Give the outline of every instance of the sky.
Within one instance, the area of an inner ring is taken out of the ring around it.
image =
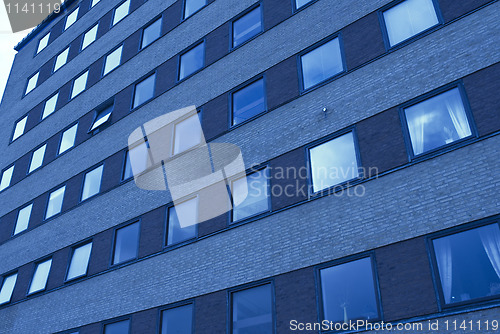
[[[14,34],[11,29],[5,7],[2,0],[2,4],[0,4],[0,96],[2,98],[5,87],[16,52],[13,48],[20,41],[31,31],[31,29],[19,32]]]

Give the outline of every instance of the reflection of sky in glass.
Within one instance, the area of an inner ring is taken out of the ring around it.
[[[265,111],[264,96],[265,95],[264,88],[264,83],[263,79],[261,79],[241,89],[233,94],[233,125],[240,123],[253,117],[264,111]]]
[[[257,34],[262,30],[261,17],[261,6],[253,10],[234,22],[233,25],[233,47],[234,47],[244,42]]]
[[[271,287],[270,283],[265,285],[249,289],[233,293],[232,308],[232,333],[236,334],[255,333],[263,334],[272,333],[272,296]]]
[[[51,269],[52,259],[49,259],[49,260],[39,263],[36,268],[33,277],[29,290],[29,293],[32,293],[45,289],[50,270]]]
[[[313,0],[296,0],[296,7],[297,9],[312,1]]]
[[[361,319],[366,320],[379,318],[375,288],[373,277],[371,259],[369,258],[362,259],[342,264],[321,270],[321,284],[323,300],[324,319],[336,322],[345,322],[349,320],[357,320]]]
[[[98,193],[99,193],[101,184],[103,165],[102,165],[97,168],[87,173],[85,176],[83,191],[82,196],[82,201]]]
[[[339,39],[335,38],[304,55],[301,57],[303,78],[304,89],[307,89],[329,78],[343,70],[342,57],[340,49]]]
[[[184,54],[180,56],[180,68],[179,79],[182,79],[202,68],[204,63],[204,50],[205,44],[203,42],[189,51]]]
[[[192,333],[193,304],[188,305],[182,306],[171,309],[166,310],[162,312],[162,322],[161,327],[162,329],[161,334],[182,333]]]
[[[90,130],[91,131],[95,130],[97,128],[101,125],[108,121],[110,117],[113,110],[113,105],[110,105],[103,110],[98,113],[96,118]]]
[[[206,5],[206,0],[187,0],[185,1],[184,18],[190,17],[189,16],[191,15],[197,11],[201,8]]]
[[[79,124],[76,124],[67,130],[63,133],[58,153],[60,154],[64,152],[73,146],[75,142],[78,125]]]
[[[137,175],[144,171],[150,163],[148,155],[147,145],[145,142],[131,149],[127,152],[127,156],[124,177],[124,179]]]
[[[81,75],[77,78],[75,80],[73,83],[72,93],[71,94],[71,98],[73,98],[85,90],[88,76],[88,71],[87,71]]]
[[[3,171],[0,183],[0,191],[8,187],[10,184],[12,178],[14,167],[14,165]]]
[[[125,17],[128,15],[129,11],[130,4],[130,0],[127,0],[118,7],[116,9],[114,13],[113,21],[113,25],[117,24],[120,21]]]
[[[76,277],[81,276],[86,274],[91,252],[92,246],[92,242],[74,249],[70,265],[68,271],[67,278],[68,280]]]
[[[196,237],[196,225],[198,221],[198,198],[194,198],[192,199],[175,205],[175,207],[168,208],[168,229],[167,244],[170,245],[178,243]]]
[[[439,23],[433,4],[433,0],[407,0],[389,9],[383,13],[389,39],[391,46],[401,42],[435,25]]]
[[[139,224],[138,222],[119,229],[116,232],[115,249],[113,261],[113,265],[119,263],[132,259],[136,257],[137,253],[139,238]]]
[[[155,74],[153,74],[136,85],[134,98],[134,102],[133,106],[134,108],[140,105],[153,97],[154,95]]]
[[[46,219],[60,212],[61,211],[64,197],[65,190],[65,186],[63,186],[50,194],[47,208],[45,217]]]
[[[202,130],[200,124],[199,115],[194,115],[175,125],[174,153],[177,154],[182,152],[201,143],[202,137]]]
[[[144,29],[142,41],[141,46],[141,48],[144,48],[155,40],[160,37],[161,31],[161,25],[162,21],[160,17],[158,20],[157,20],[146,28]]]
[[[104,334],[122,334],[129,333],[129,320],[124,320],[126,321],[122,321],[106,325],[104,330]]]
[[[30,204],[19,211],[14,232],[13,234],[15,235],[27,229],[29,222],[32,210],[33,204]]]
[[[41,166],[42,166],[45,152],[46,148],[46,144],[44,145],[33,152],[31,163],[28,172],[30,173]]]
[[[69,47],[68,47],[56,57],[56,59],[54,67],[54,72],[56,71],[66,63],[67,61],[68,56],[69,52]]]
[[[82,50],[84,49],[93,42],[95,41],[97,33],[98,27],[98,23],[92,27],[88,32],[86,32],[83,38],[83,40],[81,48]]]
[[[27,120],[27,116],[25,116],[25,117],[16,123],[15,130],[13,135],[12,140],[14,140],[21,136],[24,133],[25,127]]]
[[[17,273],[14,274],[6,277],[4,277],[1,287],[0,292],[0,304],[2,304],[10,301],[12,296],[13,291],[17,280]]]
[[[358,164],[354,144],[353,133],[351,132],[310,149],[311,166],[313,186],[314,192],[324,189],[354,178],[358,177]]]
[[[233,212],[233,221],[235,221],[269,210],[268,193],[268,183],[267,170],[265,169],[233,181],[232,184],[232,190],[234,207]]]
[[[105,65],[103,73],[103,76],[110,72],[112,70],[120,65],[122,53],[123,46],[121,46],[118,48],[107,56],[106,55],[105,61]]]
[[[42,120],[51,114],[55,111],[56,104],[58,99],[58,93],[57,93],[45,102],[44,108],[42,116]]]

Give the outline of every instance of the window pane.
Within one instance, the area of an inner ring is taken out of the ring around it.
[[[0,183],[0,191],[4,190],[5,189],[9,186],[11,181],[14,168],[14,165],[3,171],[2,176]]]
[[[198,221],[198,198],[193,198],[193,199],[180,203],[168,209],[168,224],[167,245],[172,245],[196,237],[196,225]]]
[[[85,90],[86,88],[87,79],[88,75],[88,71],[87,71],[74,80],[72,90],[71,98],[73,98]]]
[[[298,9],[303,6],[312,1],[313,0],[295,0],[296,8]]]
[[[180,65],[179,80],[184,78],[190,75],[200,69],[204,66],[204,48],[205,44],[201,42],[201,44],[195,47],[181,56],[180,59]]]
[[[127,152],[126,163],[124,175],[124,179],[126,179],[139,174],[145,170],[151,164],[149,159],[147,146],[146,142],[141,144],[131,149]]]
[[[69,27],[75,23],[78,17],[79,7],[78,7],[70,14],[68,16],[65,23],[65,27],[64,30],[68,29]]]
[[[82,201],[99,193],[101,185],[102,174],[103,170],[103,164],[95,169],[87,173],[86,172],[84,183],[82,195]]]
[[[86,274],[90,257],[92,246],[92,242],[74,249],[67,275],[67,280],[84,275]]]
[[[134,97],[134,102],[133,106],[134,108],[142,104],[148,100],[152,98],[153,98],[154,94],[155,78],[155,74],[152,75],[136,85]]]
[[[46,148],[46,144],[34,151],[32,157],[31,162],[28,173],[30,173],[36,169],[42,166],[45,152]]]
[[[139,224],[138,222],[119,229],[116,231],[115,248],[113,262],[113,264],[117,264],[128,260],[136,258],[137,254],[139,238]]]
[[[301,57],[303,81],[304,89],[307,89],[326,80],[327,79],[343,71],[342,57],[340,47],[339,38],[335,38],[304,55]]]
[[[261,79],[247,86],[232,94],[233,106],[233,126],[247,120],[265,111],[265,101],[264,80]]]
[[[91,4],[91,8],[95,6],[98,2],[99,3],[100,0],[92,0]]]
[[[64,152],[73,147],[75,142],[78,125],[79,124],[75,124],[74,126],[63,132],[58,154],[60,154]]]
[[[465,109],[460,94],[459,89],[456,88],[431,98],[427,100],[405,109],[405,112],[414,156],[442,146],[472,135]]]
[[[65,186],[62,187],[54,191],[50,194],[46,212],[45,219],[47,219],[61,212],[64,196],[65,190]]]
[[[68,47],[56,57],[56,59],[53,72],[57,71],[57,70],[65,64],[66,64],[69,52],[69,47]]]
[[[36,88],[38,78],[39,74],[39,72],[38,72],[32,76],[28,81],[27,87],[26,88],[25,95],[27,94],[35,88]]]
[[[89,45],[96,40],[97,32],[98,28],[98,24],[94,25],[89,31],[84,34],[82,45],[81,49],[83,50],[84,49]]]
[[[391,8],[383,13],[385,23],[387,30],[390,45],[393,46],[439,23],[435,9],[433,4],[433,0],[407,0]]]
[[[379,317],[371,259],[368,258],[357,260],[320,270],[324,319],[333,322],[346,322],[356,320],[371,320],[378,319]]]
[[[98,112],[98,113],[94,122],[90,130],[91,131],[95,130],[96,129],[100,126],[105,123],[110,119],[113,109],[114,105],[113,104]]]
[[[24,132],[28,116],[26,116],[20,120],[16,123],[14,132],[12,140],[14,140],[21,136]]]
[[[206,5],[206,0],[185,0],[184,18],[186,18],[190,16],[201,8]]]
[[[104,334],[127,334],[129,333],[129,329],[130,323],[129,325],[129,320],[124,320],[126,321],[122,321],[106,325],[105,326],[104,330]]]
[[[161,36],[161,27],[162,19],[160,18],[157,20],[146,28],[145,28],[143,32],[143,36],[141,46],[141,48],[143,48],[150,44]]]
[[[48,45],[50,34],[50,32],[49,31],[44,37],[40,39],[37,50],[37,54],[41,51]]]
[[[57,93],[54,95],[45,102],[44,108],[42,116],[42,120],[44,119],[55,111],[56,105],[58,98],[58,93]]]
[[[129,11],[130,4],[130,0],[128,0],[126,1],[115,9],[113,21],[113,26],[115,25],[125,17],[128,15]]]
[[[161,334],[188,334],[192,333],[193,327],[193,304],[183,306],[170,309],[162,312],[161,329]]]
[[[48,277],[50,272],[52,261],[52,259],[49,259],[49,260],[39,263],[36,267],[32,280],[29,290],[30,294],[35,292],[40,291],[45,289]]]
[[[272,315],[272,297],[271,284],[261,286],[241,291],[232,294],[232,334],[264,334],[273,332]]]
[[[105,60],[105,64],[103,74],[103,76],[110,72],[112,70],[119,66],[121,62],[121,59],[123,46],[120,46],[120,47],[107,56],[106,56]]]
[[[18,216],[16,222],[15,229],[13,234],[15,235],[27,229],[28,227],[31,214],[32,210],[33,204],[31,204],[27,206],[20,210],[19,209]]]
[[[233,47],[234,47],[246,41],[262,31],[261,12],[261,6],[253,10],[239,19],[233,23]]]
[[[312,174],[313,188],[314,192],[333,186],[358,177],[359,173],[353,134],[351,132],[310,149],[310,159]]]
[[[202,141],[202,131],[199,117],[197,114],[190,117],[175,125],[174,150],[174,155],[182,152],[201,143]]]
[[[268,191],[268,181],[267,170],[263,168],[263,170],[253,173],[245,177],[243,177],[232,182],[232,190],[234,207],[233,212],[233,221],[240,220],[254,215],[269,210]]]
[[[0,304],[10,302],[15,285],[17,280],[17,274],[18,273],[8,276],[3,279],[0,291]]]
[[[434,249],[439,272],[440,281],[445,303],[448,304],[468,301],[479,298],[500,295],[500,229],[498,224],[493,224],[433,240]]]

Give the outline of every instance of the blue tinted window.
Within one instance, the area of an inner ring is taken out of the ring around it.
[[[104,330],[104,334],[128,334],[129,332],[130,321],[128,320],[124,320],[126,321],[122,321],[110,324],[105,325]]]
[[[265,111],[265,101],[264,80],[261,79],[239,90],[232,95],[233,113],[233,125],[235,125],[245,121]]]
[[[269,334],[273,333],[273,312],[272,291],[270,283],[262,286],[236,292],[232,293],[232,334]]]
[[[205,43],[203,42],[197,46],[180,56],[180,61],[179,80],[180,80],[192,74],[204,66],[204,51]]]
[[[307,89],[326,80],[327,79],[343,71],[343,65],[339,39],[338,37],[301,56],[303,83],[303,88]]]
[[[143,34],[142,42],[141,44],[141,48],[143,48],[150,44],[161,36],[161,27],[162,19],[160,18],[154,22],[144,29]]]
[[[259,7],[246,14],[242,17],[237,20],[233,23],[233,47],[237,46],[242,43],[254,36],[262,31],[261,12],[261,7]]]
[[[114,251],[113,264],[117,264],[137,257],[138,246],[139,240],[139,224],[138,222],[119,229],[116,232],[115,247]]]
[[[184,17],[185,18],[186,18],[190,16],[200,9],[206,5],[206,0],[185,0]]]
[[[133,106],[134,108],[153,98],[154,94],[155,80],[155,74],[153,74],[136,85],[135,89]]]
[[[172,245],[196,237],[196,225],[198,222],[198,201],[197,197],[192,199],[175,205],[175,207],[168,208],[168,222],[167,245]]]
[[[193,304],[182,306],[166,310],[162,312],[161,327],[161,334],[187,334],[192,333],[193,325]]]
[[[232,182],[232,192],[234,208],[233,211],[233,221],[240,220],[269,210],[268,187],[268,181],[269,179],[266,168],[242,178],[237,179]]]
[[[448,304],[458,303],[480,298],[500,295],[500,230],[498,224],[493,224],[433,240],[435,254],[444,302]]]
[[[372,263],[370,257],[357,260],[323,269],[320,271],[324,319],[333,322],[347,322],[350,320],[374,320],[380,318],[377,304],[377,298],[373,276]]]

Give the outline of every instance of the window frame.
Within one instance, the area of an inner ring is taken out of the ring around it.
[[[91,45],[96,41],[97,41],[98,37],[99,30],[100,20],[99,20],[94,24],[82,34],[82,38],[79,47],[79,52],[81,52],[87,48]],[[85,35],[91,31],[96,25],[97,27],[96,35],[95,39],[84,48],[83,49],[84,38],[85,40]],[[90,1],[91,3],[93,2],[91,1]]]
[[[229,52],[230,52],[248,43],[259,36],[265,32],[264,21],[264,16],[263,1],[261,0],[249,7],[239,14],[230,20],[229,25],[229,30],[230,28],[229,34],[230,38],[229,39]],[[246,40],[235,46],[234,45],[234,23],[248,14],[259,7],[260,7],[260,13],[261,31]]]
[[[2,179],[3,181],[4,173],[11,168],[13,168],[8,185],[4,188],[2,190],[0,187],[0,193],[11,187],[13,185],[12,181],[14,176],[15,168],[15,163],[13,163],[1,170],[0,175],[0,186],[1,184]]]
[[[180,118],[176,119],[172,124],[172,137],[171,148],[169,152],[170,155],[169,158],[172,158],[180,156],[192,150],[200,147],[206,144],[204,138],[202,119],[202,111],[201,107],[196,109],[196,113],[191,114],[191,112],[186,115],[184,115]],[[197,116],[200,123],[200,142],[194,146],[188,148],[180,152],[175,153],[176,136],[177,130],[178,125],[194,116]],[[149,150],[149,143],[148,148]]]
[[[100,334],[104,334],[106,333],[105,328],[108,325],[120,322],[127,321],[129,322],[129,327],[128,325],[129,330],[127,334],[132,334],[131,330],[132,326],[132,316],[131,315],[125,316],[124,316],[108,320],[102,322]]]
[[[103,63],[101,71],[100,76],[101,79],[108,75],[121,66],[122,64],[123,53],[124,43],[120,43],[115,47],[108,52],[103,56]],[[106,73],[105,72],[106,66],[106,62],[109,56],[113,53],[119,49],[120,48],[121,48],[120,59],[119,64],[110,70]]]
[[[103,162],[93,166],[92,167],[87,169],[83,172],[82,181],[80,189],[79,199],[79,203],[82,203],[87,201],[101,194],[102,190],[102,185],[104,177],[104,169],[106,161]],[[85,187],[86,175],[102,167],[101,178],[99,185],[99,188],[98,192],[83,199],[83,194]]]
[[[71,85],[69,95],[69,100],[67,101],[70,101],[74,99],[82,94],[88,89],[87,85],[88,83],[88,79],[90,72],[90,68],[86,68],[86,69],[82,71],[74,77],[71,81]],[[76,80],[83,76],[86,72],[87,74],[85,82],[85,86],[83,90],[78,93],[74,96],[73,95],[74,88]]]
[[[89,128],[87,131],[87,134],[91,134],[92,136],[100,132],[105,129],[109,126],[112,125],[112,120],[113,114],[115,107],[115,101],[114,97],[110,99],[93,109],[94,113],[93,119]],[[111,111],[109,116],[107,120],[92,130],[93,127],[99,115],[99,114],[108,109],[108,107],[111,107]]]
[[[141,33],[140,37],[139,44],[138,52],[146,48],[150,45],[152,44],[163,36],[163,13],[161,13],[148,22],[142,29],[141,27]],[[143,43],[145,30],[152,26],[152,25],[158,21],[159,19],[160,21],[160,34],[157,38],[153,40],[147,45],[146,46],[142,46]]]
[[[77,142],[78,133],[79,125],[79,121],[76,121],[68,126],[62,130],[59,137],[57,149],[56,158],[62,155],[71,150],[78,145]],[[77,127],[75,137],[75,139],[73,145],[64,151],[62,152],[60,152],[60,150],[64,134],[66,132],[75,126],[76,125]]]
[[[266,73],[262,73],[248,80],[232,89],[228,94],[229,111],[228,115],[229,129],[236,128],[254,120],[269,112],[268,101]],[[262,79],[263,80],[264,96],[264,108],[265,110],[257,114],[246,120],[236,124],[233,124],[234,110],[233,95],[254,83]]]
[[[492,301],[500,299],[500,293],[493,296],[487,296],[449,304],[446,304],[444,297],[436,256],[435,249],[433,243],[433,241],[440,238],[452,236],[460,233],[469,231],[491,225],[496,225],[500,230],[500,218],[496,215],[495,217],[491,217],[469,224],[456,226],[430,234],[425,237],[428,258],[430,263],[432,280],[438,308],[440,312],[471,306],[488,304]]]
[[[127,162],[127,157],[129,154],[130,148],[127,147],[124,151],[124,156],[122,164],[121,180],[120,182],[122,183],[129,180],[134,179],[134,174],[130,177],[125,178],[125,174]],[[147,146],[146,147],[148,154],[148,158],[149,156],[152,162],[153,160],[150,156],[150,148],[149,143],[147,137],[144,137],[144,142],[134,143],[133,147],[130,149],[133,149],[138,146],[142,145],[143,143]],[[137,175],[139,176],[147,172],[148,168],[145,169],[145,170],[138,174]]]
[[[79,242],[71,247],[71,252],[70,250],[69,255],[65,272],[64,281],[64,283],[72,282],[84,277],[88,276],[88,271],[90,266],[90,262],[92,258],[92,254],[94,249],[94,241],[92,237],[88,238],[83,241]],[[74,277],[69,279],[68,278],[69,271],[74,254],[75,250],[86,245],[91,243],[91,250],[89,255],[89,259],[87,264],[85,273]]]
[[[437,24],[426,29],[396,44],[391,47],[390,43],[387,26],[384,17],[384,12],[402,3],[407,0],[395,0],[384,6],[377,11],[379,21],[383,39],[386,51],[393,50],[403,47],[429,34],[438,29],[444,25],[444,19],[439,6],[438,0],[431,0],[433,4],[436,15],[438,20]]]
[[[57,111],[57,105],[59,101],[59,97],[60,89],[57,90],[57,91],[50,95],[49,96],[49,97],[44,100],[43,105],[42,112],[41,110],[39,122],[43,121],[44,120]],[[52,98],[57,95],[56,101],[54,106],[54,110],[50,113],[47,116],[43,117],[45,109],[45,107],[48,101],[52,99]]]
[[[79,12],[80,6],[76,6],[68,15],[67,14],[64,21],[63,32],[64,32],[72,26],[78,21],[80,14],[80,10]],[[76,11],[77,11],[75,20],[71,25],[67,26],[67,22],[68,18]]]
[[[311,91],[328,84],[334,81],[348,72],[347,62],[346,61],[345,48],[343,40],[343,35],[341,31],[339,31],[319,41],[301,51],[297,55],[297,63],[299,86],[299,97]],[[307,54],[336,39],[338,38],[339,42],[339,49],[341,57],[342,70],[339,72],[311,86],[312,87],[305,88],[304,83],[304,73],[302,67],[302,57]]]
[[[292,8],[293,14],[294,14],[308,7],[314,3],[318,1],[319,0],[311,0],[307,3],[299,7],[297,7],[296,2],[296,0],[291,0],[292,4]]]
[[[478,131],[474,120],[472,111],[470,107],[470,103],[463,84],[461,80],[459,80],[445,85],[416,97],[402,104],[398,108],[408,160],[410,163],[427,159],[457,149],[477,140],[478,136]],[[454,141],[449,143],[424,152],[417,155],[414,154],[408,126],[408,122],[405,113],[405,109],[416,105],[439,95],[455,89],[456,87],[458,89],[470,129],[471,135]]]
[[[240,173],[232,177],[227,179],[227,185],[231,206],[231,210],[228,211],[228,219],[227,227],[234,226],[258,219],[273,212],[272,208],[271,175],[271,167],[269,162],[263,164],[249,168],[250,169],[245,170],[245,174]],[[268,210],[258,212],[254,214],[244,218],[237,220],[233,220],[234,216],[234,209],[235,207],[233,199],[233,195],[232,186],[233,182],[240,179],[244,177],[248,178],[251,175],[258,172],[262,171],[266,169],[267,188],[267,192]]]
[[[111,254],[108,267],[110,268],[114,268],[131,263],[139,259],[140,242],[142,234],[142,219],[141,217],[133,219],[121,224],[120,224],[113,228],[113,237],[112,241]],[[114,258],[115,254],[117,237],[117,233],[119,230],[135,224],[135,223],[139,224],[137,238],[137,245],[135,257],[116,263],[114,263]]]
[[[227,289],[226,297],[227,311],[226,315],[227,319],[227,333],[232,334],[234,333],[232,324],[233,308],[233,294],[239,292],[267,285],[268,284],[270,285],[271,293],[271,299],[272,307],[271,305],[272,321],[272,334],[277,334],[277,320],[276,297],[275,280],[275,276],[270,278],[266,279],[255,282],[248,283]]]
[[[158,70],[156,69],[155,69],[134,82],[133,85],[134,85],[132,94],[131,98],[130,111],[132,112],[136,110],[145,105],[157,97],[156,93],[157,83],[157,74]],[[152,76],[154,76],[153,92],[153,96],[134,107],[135,97],[138,84],[139,84]]]
[[[168,244],[169,221],[170,213],[170,209],[174,208],[175,206],[173,202],[171,202],[166,205],[164,228],[163,239],[163,249],[174,249],[197,241],[199,237],[199,227],[200,221],[195,226],[195,237],[187,239],[183,241],[169,245]],[[199,211],[200,197],[197,195],[192,195],[178,200],[178,205],[191,200],[196,199],[198,200],[197,206]]]
[[[5,279],[11,276],[16,275],[17,275],[13,290],[8,301],[1,303],[0,302],[0,307],[10,304],[14,295],[19,278],[19,273],[18,269],[15,269],[0,275],[0,291],[2,290]]]
[[[27,132],[26,129],[26,128],[28,124],[29,112],[28,112],[14,122],[14,126],[11,134],[9,144],[15,141],[20,138]],[[15,139],[14,136],[16,131],[17,125],[20,122],[26,118],[25,124],[24,124],[22,133],[18,136]]]
[[[114,7],[113,6],[112,12],[109,29],[110,29],[115,26],[122,21],[128,16],[130,15],[131,11],[131,4],[132,6],[131,0],[123,0]],[[115,24],[114,21],[116,13],[116,10],[127,1],[129,2],[129,5],[127,14],[117,22]]]
[[[326,196],[348,188],[349,184],[351,187],[361,183],[365,176],[363,172],[363,163],[361,157],[361,153],[356,125],[354,124],[314,141],[304,146],[306,156],[307,170],[308,197],[309,199],[317,197]],[[318,191],[314,191],[314,187],[312,175],[312,167],[310,150],[321,145],[350,133],[351,131],[353,135],[353,142],[355,150],[355,154],[358,164],[358,177],[352,178],[337,184],[322,189]]]
[[[384,320],[384,316],[380,286],[375,250],[370,251],[352,255],[331,261],[319,264],[314,267],[314,271],[316,291],[316,297],[318,321],[320,324],[325,318],[324,312],[322,284],[321,277],[321,270],[333,267],[363,259],[368,258],[370,259],[372,271],[372,277],[374,285],[374,290],[376,301],[376,306],[380,317],[369,321],[369,322],[374,323],[379,322]]]
[[[28,165],[27,172],[26,170],[26,175],[30,175],[44,166],[44,161],[46,158],[47,147],[48,143],[46,142],[39,145],[34,149],[31,151],[30,158],[30,162]],[[44,152],[43,153],[42,160],[39,166],[30,171],[31,167],[32,162],[33,164],[33,159],[35,152],[45,146]]]
[[[53,74],[55,73],[67,64],[70,59],[70,54],[71,44],[70,44],[55,56],[54,61],[52,68],[51,74]],[[65,52],[66,52],[67,49],[67,53],[66,58],[63,64],[61,65],[56,69],[57,61],[59,57],[60,56]]]
[[[26,82],[23,93],[23,97],[27,96],[30,93],[35,90],[38,86],[38,82],[39,78],[40,70],[37,70],[36,72],[29,76]],[[29,85],[30,80],[36,76],[37,78],[34,86],[31,90],[27,91],[27,89]]]
[[[67,188],[67,184],[63,183],[49,190],[48,193],[44,209],[43,220],[43,222],[47,221],[56,217],[60,215],[64,212],[63,208],[64,204],[64,200],[66,195]],[[59,212],[54,214],[49,217],[45,217],[47,216],[47,212],[48,206],[50,202],[50,195],[63,187],[64,187],[63,197],[62,199],[61,208]]]
[[[157,320],[159,331],[157,332],[162,333],[163,317],[163,312],[166,311],[180,307],[191,305],[192,305],[192,327],[191,334],[194,334],[195,325],[196,305],[196,299],[190,299],[182,301],[173,303],[159,308],[158,311],[158,322]]]
[[[42,36],[38,41],[37,46],[35,50],[35,53],[33,57],[35,57],[45,49],[47,48],[50,43],[50,38],[51,30],[50,30]],[[48,37],[47,42],[47,44],[43,48],[39,50],[40,41],[44,39],[46,37]]]
[[[49,255],[37,260],[33,263],[31,273],[31,277],[29,283],[27,287],[26,297],[30,297],[34,295],[39,294],[47,290],[47,286],[49,282],[51,274],[53,267],[54,258],[53,255]],[[35,277],[36,271],[37,270],[39,265],[45,262],[49,261],[50,260],[51,262],[44,288],[33,292],[30,292],[31,286]]]
[[[190,0],[183,0],[182,3],[182,10],[181,19],[181,23],[189,18],[193,16],[209,5],[209,0],[205,0],[205,4],[201,7],[195,11],[193,12],[188,16],[186,16],[186,2]]]
[[[178,53],[177,57],[176,84],[178,84],[190,78],[201,71],[206,68],[207,64],[206,63],[206,37],[203,37],[203,38],[199,40],[192,44],[187,48]],[[202,66],[198,69],[189,74],[182,78],[180,78],[181,71],[181,64],[182,56],[193,50],[203,44],[203,62]]]
[[[33,211],[34,201],[32,201],[22,206],[17,209],[17,213],[14,226],[13,225],[12,231],[10,236],[11,238],[17,236],[26,232],[30,229],[30,224],[31,218]],[[17,225],[19,219],[19,215],[20,211],[30,206],[31,206],[30,215],[29,220],[28,218],[28,223],[25,229],[17,233],[15,233]]]

